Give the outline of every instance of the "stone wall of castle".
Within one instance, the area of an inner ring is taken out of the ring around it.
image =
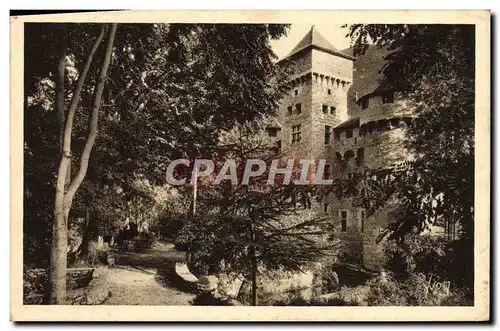
[[[375,121],[384,119],[388,119],[398,117],[412,117],[412,111],[407,101],[403,97],[401,93],[396,92],[394,95],[394,103],[383,103],[381,95],[373,95],[369,97],[368,107],[365,109],[361,109],[358,113],[360,120],[360,125]]]
[[[383,124],[376,130],[359,135],[360,129],[353,129],[353,138],[345,138],[345,134],[340,134],[341,139],[335,142],[335,150],[342,155],[339,177],[346,178],[352,173],[362,173],[366,170],[388,167],[410,158],[408,151],[404,147],[404,142],[406,138],[406,131],[404,127],[388,128]],[[386,227],[393,217],[384,208],[374,215],[364,220],[363,228],[360,224],[361,209],[354,206],[349,199],[338,200],[334,198],[328,202],[332,204],[333,214],[336,224],[340,224],[341,220],[340,211],[344,210],[347,214],[347,224],[359,224],[358,228],[352,226],[351,230],[358,230],[362,238],[363,265],[367,268],[373,270],[378,270],[383,262],[383,254],[380,243],[376,240],[381,230]],[[352,255],[358,251],[358,239],[347,239],[353,242],[353,246],[346,246],[346,250]]]
[[[405,147],[405,143],[407,140],[406,130],[404,127],[400,126],[399,119],[396,120],[398,127],[388,128],[383,128],[383,130],[377,131],[370,133],[366,133],[363,140],[364,154],[364,160],[363,164],[366,169],[372,169],[389,167],[411,158],[409,151]]]
[[[347,119],[347,108],[346,99],[347,87],[339,85],[333,80],[322,78],[318,75],[314,75],[312,89],[312,120],[314,124],[312,135],[314,137],[313,152],[315,158],[322,158],[333,159],[332,147],[334,142],[333,132],[333,128],[342,122]],[[328,128],[330,132],[328,141],[325,141],[325,128]]]
[[[293,157],[305,157],[310,158],[313,144],[311,133],[312,129],[312,120],[311,116],[312,100],[311,96],[312,92],[312,88],[310,80],[307,76],[303,76],[295,80],[290,83],[290,89],[283,97],[280,103],[279,114],[279,121],[281,125],[281,141],[282,151]],[[296,142],[292,142],[293,127],[300,124],[300,141]],[[298,114],[297,105],[300,105],[300,112]]]
[[[411,158],[409,151],[404,146],[407,139],[406,130],[410,120],[408,118],[390,117],[403,114],[395,109],[392,113],[387,110],[389,104],[382,107],[375,107],[369,111],[376,114],[368,115],[378,120],[365,123],[359,126],[347,127],[336,133],[333,148],[337,156],[338,168],[340,172],[337,177],[348,178],[353,173],[362,173],[366,170],[389,167]],[[347,242],[342,251],[343,256],[360,258],[365,268],[378,271],[383,264],[384,256],[381,243],[377,239],[382,230],[394,219],[392,211],[400,205],[396,202],[390,203],[369,218],[365,217],[361,227],[362,209],[354,206],[350,199],[340,199],[331,198],[327,201],[331,205],[333,216],[339,238]],[[347,221],[347,229],[338,231],[340,225],[342,221],[342,211]],[[388,117],[384,118],[376,110],[383,110]],[[356,253],[362,252],[361,257]],[[348,138],[347,131],[351,131]],[[356,231],[357,236],[353,235]]]
[[[341,244],[339,258],[341,261],[353,264],[363,264],[363,232],[361,221],[361,209],[353,207],[353,202],[349,199],[338,199],[330,195],[327,201],[334,231],[333,234],[333,238],[341,240]],[[343,227],[342,220],[345,216],[346,221],[344,230]]]
[[[320,50],[314,49],[312,52],[312,66],[314,69],[314,71],[331,77],[352,83],[353,71],[353,61],[342,57],[325,52]]]

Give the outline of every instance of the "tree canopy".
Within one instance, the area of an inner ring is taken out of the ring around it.
[[[168,161],[186,154],[194,156],[206,155],[213,152],[219,132],[239,122],[249,121],[274,112],[281,91],[272,78],[281,74],[274,62],[275,56],[270,47],[270,40],[286,33],[287,25],[249,24],[119,24],[117,31],[98,116],[99,127],[83,184],[76,192],[74,206],[69,215],[71,220],[81,215],[83,207],[90,209],[91,217],[105,223],[119,220],[129,208],[129,203],[136,204],[138,196],[144,196],[140,207],[148,210],[150,193],[142,194],[134,184],[138,179],[147,181],[153,188],[165,183],[165,172]],[[24,220],[25,238],[31,244],[25,244],[25,259],[39,265],[48,260],[47,247],[50,241],[57,169],[61,156],[60,138],[66,114],[57,110],[69,105],[89,53],[102,29],[102,24],[76,24],[28,23],[25,32],[25,173]],[[88,66],[88,73],[76,106],[72,134],[72,154],[78,156],[86,145],[87,123],[92,117],[93,96],[100,69],[100,60]],[[69,172],[75,174],[79,166],[79,157],[71,157]],[[104,43],[96,45],[95,58],[101,59],[105,51]]]

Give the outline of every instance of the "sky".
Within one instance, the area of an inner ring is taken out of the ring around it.
[[[299,42],[307,33],[311,28],[311,24],[292,24],[288,32],[287,36],[275,41],[271,41],[271,45],[274,51],[280,59],[286,56]],[[335,24],[315,24],[315,29],[329,41],[333,45],[340,50],[350,47],[350,39],[345,37],[347,30],[346,28],[341,28],[341,25]]]

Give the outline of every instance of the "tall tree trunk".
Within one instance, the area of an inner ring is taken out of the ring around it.
[[[253,227],[253,223],[251,226],[251,235],[252,241],[251,250],[250,255],[251,253],[251,265],[252,271],[251,269],[252,283],[252,306],[256,306],[258,305],[257,294],[257,261],[256,250],[255,239],[255,235]]]
[[[59,157],[62,157],[65,120],[65,109],[64,105],[65,91],[65,77],[66,55],[66,48],[63,40],[60,41],[63,43],[57,67],[57,73],[55,81],[55,113],[58,130],[59,147],[60,153]],[[59,267],[61,257],[58,251],[53,248],[59,247],[64,240],[64,234],[58,231],[59,226],[56,214],[53,224],[52,235],[52,247],[50,259],[50,269],[48,273],[49,285],[50,285],[49,294],[46,298],[50,301],[47,303],[53,303],[55,299],[51,293],[63,291],[60,284],[62,282],[55,279],[62,278],[62,271]],[[54,287],[54,283],[58,283],[58,287]]]
[[[50,284],[50,292],[49,299],[51,304],[65,304],[66,298],[67,247],[68,243],[68,218],[70,207],[66,202],[66,187],[68,170],[70,166],[71,156],[71,139],[74,116],[80,97],[83,85],[98,47],[104,36],[104,25],[100,34],[94,43],[85,63],[84,67],[78,78],[71,102],[68,109],[64,127],[61,158],[58,170],[56,188],[56,193],[54,211],[54,218],[52,236],[51,259],[49,274]],[[115,35],[116,27],[110,31],[110,37]],[[106,50],[105,59],[103,62],[103,67],[106,60],[106,56],[110,55],[110,51]]]

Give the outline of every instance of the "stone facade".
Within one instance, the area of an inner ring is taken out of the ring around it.
[[[373,50],[368,51],[369,59],[357,59],[349,55],[349,50],[340,52],[313,28],[281,63],[291,65],[293,69],[287,84],[288,93],[281,99],[278,120],[281,125],[280,138],[282,151],[286,156],[316,159],[325,159],[332,177],[348,178],[355,173],[361,173],[366,170],[391,166],[409,158],[408,152],[403,148],[405,137],[405,128],[411,123],[411,112],[401,94],[384,88],[377,83],[379,76],[378,72],[384,62],[379,60]],[[346,262],[363,264],[367,269],[378,270],[383,258],[380,246],[375,240],[391,218],[391,210],[398,205],[389,206],[367,219],[363,209],[355,207],[349,199],[337,199],[331,194],[314,207],[318,213],[330,216],[335,230],[335,237],[340,238],[344,245],[342,256]],[[365,66],[380,66],[375,68]]]

